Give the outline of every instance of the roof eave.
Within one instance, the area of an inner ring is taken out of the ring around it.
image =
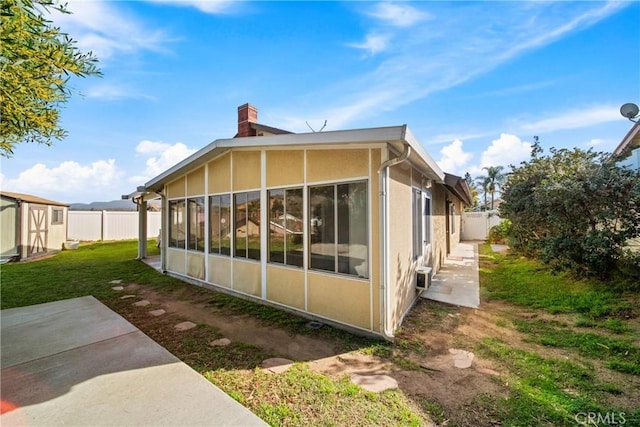
[[[439,183],[443,183],[445,174],[439,167],[435,161],[424,149],[406,125],[385,127],[345,130],[264,136],[227,138],[214,141],[149,181],[144,186],[145,190],[150,192],[161,191],[165,184],[182,175],[189,169],[200,166],[217,156],[233,148],[246,148],[298,146],[317,146],[341,144],[386,143],[409,144],[415,153],[410,160],[426,173],[429,178]]]
[[[613,153],[614,157],[620,157],[624,155],[628,147],[633,147],[635,142],[635,145],[640,146],[640,123],[636,122],[629,131],[619,144],[615,149]]]

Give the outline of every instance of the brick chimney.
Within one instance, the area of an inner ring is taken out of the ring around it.
[[[247,103],[238,107],[238,131],[236,136],[239,137],[256,136],[256,131],[251,128],[251,123],[257,123],[258,113],[257,108]]]

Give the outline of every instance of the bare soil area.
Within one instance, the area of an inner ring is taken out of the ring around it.
[[[170,325],[186,320],[215,328],[220,333],[210,339],[227,338],[233,343],[243,343],[257,347],[276,357],[308,362],[311,370],[334,377],[352,374],[385,374],[397,379],[400,389],[424,411],[433,415],[434,408],[442,408],[443,418],[436,420],[439,425],[472,426],[500,425],[500,421],[477,401],[482,398],[507,396],[508,373],[494,361],[474,355],[471,366],[463,369],[455,366],[451,349],[459,349],[472,352],[477,343],[485,337],[496,337],[511,347],[533,350],[544,356],[570,358],[562,350],[539,346],[525,341],[523,335],[509,326],[513,317],[545,316],[541,313],[517,310],[511,305],[494,301],[483,302],[480,309],[461,308],[425,300],[419,301],[406,320],[388,356],[380,357],[357,351],[349,351],[343,341],[326,336],[314,336],[313,330],[307,334],[298,334],[278,327],[270,326],[249,315],[228,315],[211,302],[211,294],[196,287],[186,287],[175,293],[162,293],[145,286],[131,283],[125,285],[121,295],[136,295],[128,299],[117,299],[113,308],[165,347],[172,349],[171,342],[182,338]],[[628,407],[629,400],[640,399],[640,383],[637,392],[617,403]],[[162,316],[154,317],[148,312],[160,308],[167,312]],[[138,307],[132,303],[145,299],[151,303],[145,307]],[[603,369],[603,375],[617,375]],[[610,378],[613,383],[622,379]]]

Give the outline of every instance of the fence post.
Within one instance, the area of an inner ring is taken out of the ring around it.
[[[101,229],[101,240],[104,241],[106,240],[106,236],[108,231],[107,228],[107,214],[108,214],[106,210],[102,210],[101,215],[101,220],[102,224]]]

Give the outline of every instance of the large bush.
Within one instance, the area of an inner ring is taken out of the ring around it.
[[[537,256],[558,270],[570,270],[581,275],[608,278],[618,267],[624,256],[624,244],[629,239],[640,236],[640,171],[618,167],[607,154],[577,149],[551,149],[549,156],[543,156],[539,146],[532,154],[531,160],[513,168],[503,189],[500,215],[512,221],[512,242],[517,249]]]

